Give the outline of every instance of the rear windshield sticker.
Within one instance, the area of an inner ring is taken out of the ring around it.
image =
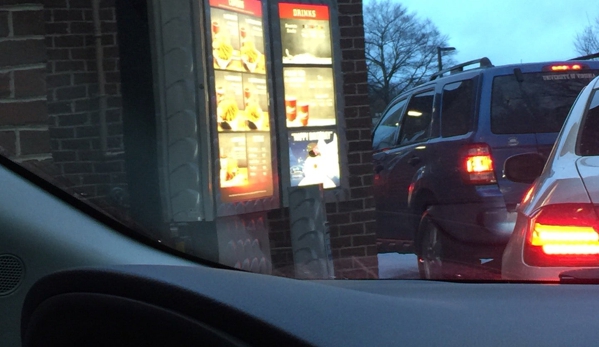
[[[569,74],[552,74],[544,75],[542,76],[543,80],[560,80],[579,79],[593,79],[597,75],[593,73],[571,73]]]

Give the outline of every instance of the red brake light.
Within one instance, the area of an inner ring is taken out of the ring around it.
[[[551,70],[554,71],[559,71],[576,70],[580,70],[581,68],[581,66],[577,64],[573,65],[559,65],[551,66]]]
[[[588,66],[584,64],[576,63],[560,63],[562,64],[549,65],[544,67],[543,70],[548,71],[558,72],[565,71],[576,71],[586,69],[588,69]]]
[[[462,166],[463,172],[463,178],[466,183],[471,184],[488,184],[495,183],[496,180],[494,172],[493,159],[490,152],[489,146],[486,144],[473,144],[475,145],[470,145],[464,148],[463,153],[464,153]]]
[[[599,222],[595,206],[591,204],[558,204],[544,207],[531,218],[524,253],[524,261],[528,264],[534,266],[599,266]]]

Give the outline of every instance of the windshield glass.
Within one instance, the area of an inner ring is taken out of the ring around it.
[[[595,91],[588,110],[582,125],[582,129],[580,134],[578,152],[584,156],[595,156],[599,155],[599,93]]]
[[[503,76],[495,77],[493,84],[491,115],[491,130],[497,134],[551,133],[558,133],[574,101],[582,88],[588,84],[597,74],[597,71],[572,74],[558,74],[545,72]]]
[[[0,6],[0,169],[21,173],[36,184],[103,222],[140,235],[150,244],[166,246],[178,255],[245,271],[302,279],[409,279],[502,280],[502,260],[518,217],[517,206],[533,183],[509,180],[503,170],[508,159],[517,154],[540,154],[543,164],[578,93],[599,72],[599,61],[569,59],[599,51],[583,43],[594,42],[580,33],[594,33],[579,22],[579,6],[561,16],[574,19],[555,24],[566,38],[556,46],[556,33],[537,30],[534,45],[530,41],[530,12],[519,10],[523,17],[508,24],[477,4],[459,9],[448,1],[425,7],[421,1],[279,0],[124,0],[62,1],[7,1]],[[589,116],[582,148],[587,154],[596,154],[594,123]],[[498,0],[496,10],[508,19],[517,14]],[[505,64],[531,72],[505,75]],[[492,38],[489,22],[501,28]],[[506,31],[512,30],[514,41],[507,44]],[[548,65],[559,66],[557,71],[543,70]]]

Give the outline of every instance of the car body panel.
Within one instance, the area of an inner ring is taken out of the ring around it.
[[[423,176],[416,173],[424,169],[428,160],[428,155],[427,151],[417,149],[425,144],[419,143],[398,148],[389,155],[388,166],[389,176],[388,187],[389,201],[388,205],[389,211],[396,211],[401,218],[395,219],[395,224],[400,231],[404,229],[408,236],[412,236],[409,234],[412,225],[414,225],[411,215],[411,210],[409,202],[409,198],[419,180]]]
[[[576,161],[576,166],[585,186],[587,192],[591,201],[595,204],[599,204],[599,156],[594,156],[592,157],[585,157],[581,158]]]
[[[503,176],[503,168],[506,160],[514,155],[533,152],[537,152],[537,143],[534,134],[511,134],[507,135],[498,135],[490,136],[486,142],[491,146],[491,152],[494,162],[495,176],[506,205],[515,205],[521,200],[526,190],[531,185],[527,184],[512,182]]]
[[[525,240],[529,227],[529,221],[531,216],[543,206],[561,203],[590,203],[586,190],[578,174],[572,170],[561,170],[561,172],[556,172],[554,176],[541,178],[532,190],[540,192],[532,197],[530,203],[523,204],[518,210],[518,215],[514,229],[502,257],[502,278],[506,280],[558,281],[560,273],[574,269],[571,267],[540,267],[530,266],[525,263],[523,258]]]
[[[502,278],[509,280],[528,280],[559,281],[559,274],[565,271],[576,269],[576,267],[537,267],[526,264],[523,257],[525,240],[529,227],[529,219],[541,208],[548,205],[570,203],[586,203],[597,202],[597,168],[599,161],[597,157],[581,157],[575,153],[582,118],[585,112],[590,98],[599,78],[595,78],[589,85],[582,90],[567,119],[559,135],[541,176],[537,179],[531,188],[528,199],[524,200],[518,209],[518,217],[515,228],[502,257]],[[593,187],[589,192],[586,187]]]

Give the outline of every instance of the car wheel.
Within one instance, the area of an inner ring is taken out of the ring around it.
[[[443,242],[441,233],[439,229],[429,216],[424,215],[421,220],[419,227],[419,234],[421,238],[420,247],[418,258],[418,266],[421,279],[444,279],[443,264]]]

